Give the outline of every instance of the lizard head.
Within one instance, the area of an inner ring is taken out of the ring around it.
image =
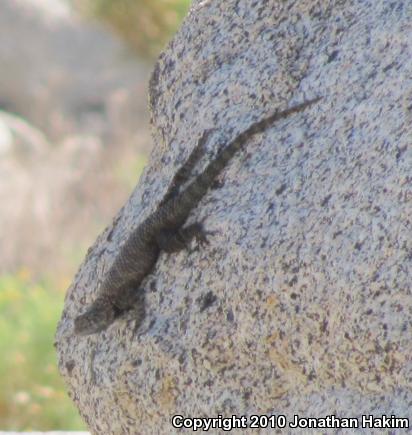
[[[78,316],[74,321],[74,331],[76,335],[84,336],[100,332],[104,330],[113,323],[116,317],[116,308],[112,304],[107,301],[102,301],[96,300],[88,309],[86,312]]]

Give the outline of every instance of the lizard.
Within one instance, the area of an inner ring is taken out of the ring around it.
[[[139,225],[132,232],[120,249],[118,254],[102,282],[95,299],[83,314],[76,317],[74,323],[74,331],[76,335],[90,335],[104,330],[126,312],[133,309],[136,313],[136,319],[138,326],[144,317],[144,303],[140,286],[145,277],[151,273],[161,252],[172,253],[185,249],[192,240],[196,239],[201,244],[208,243],[207,237],[209,233],[205,231],[201,222],[196,222],[185,227],[184,225],[191,212],[198,204],[232,158],[252,136],[263,132],[276,121],[303,110],[319,101],[323,97],[316,97],[283,110],[279,110],[253,123],[239,134],[225,147],[221,149],[199,174],[190,182],[190,173],[203,154],[204,146],[213,130],[209,129],[204,131],[187,160],[175,174],[166,193],[156,209]]]

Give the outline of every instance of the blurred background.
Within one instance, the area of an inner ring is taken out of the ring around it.
[[[151,68],[157,56],[179,26],[190,5],[190,0],[0,0],[0,346],[2,353],[0,360],[0,430],[81,430],[85,428],[58,375],[53,344],[56,325],[62,309],[65,292],[86,252],[96,237],[110,222],[132,191],[147,160],[151,145],[147,108],[147,84]]]

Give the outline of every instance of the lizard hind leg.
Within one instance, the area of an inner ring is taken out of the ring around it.
[[[193,170],[204,154],[205,149],[205,145],[212,131],[213,130],[209,129],[204,131],[195,147],[192,151],[185,163],[179,169],[174,176],[167,192],[160,204],[161,205],[167,202],[171,199],[177,196],[181,187],[190,180]]]
[[[209,243],[207,237],[211,232],[205,231],[201,222],[196,222],[185,227],[176,230],[163,230],[157,235],[156,240],[160,249],[168,253],[178,252],[184,249],[188,249],[191,241],[195,239],[202,245]]]

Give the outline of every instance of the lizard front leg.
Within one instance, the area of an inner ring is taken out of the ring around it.
[[[118,308],[118,317],[122,316],[125,321],[131,321],[135,322],[134,331],[136,332],[139,328],[146,316],[146,311],[145,292],[143,288],[139,287],[137,288],[132,288],[124,289],[123,293],[128,301],[127,304],[122,303],[122,298],[120,297],[116,300],[114,305]]]

